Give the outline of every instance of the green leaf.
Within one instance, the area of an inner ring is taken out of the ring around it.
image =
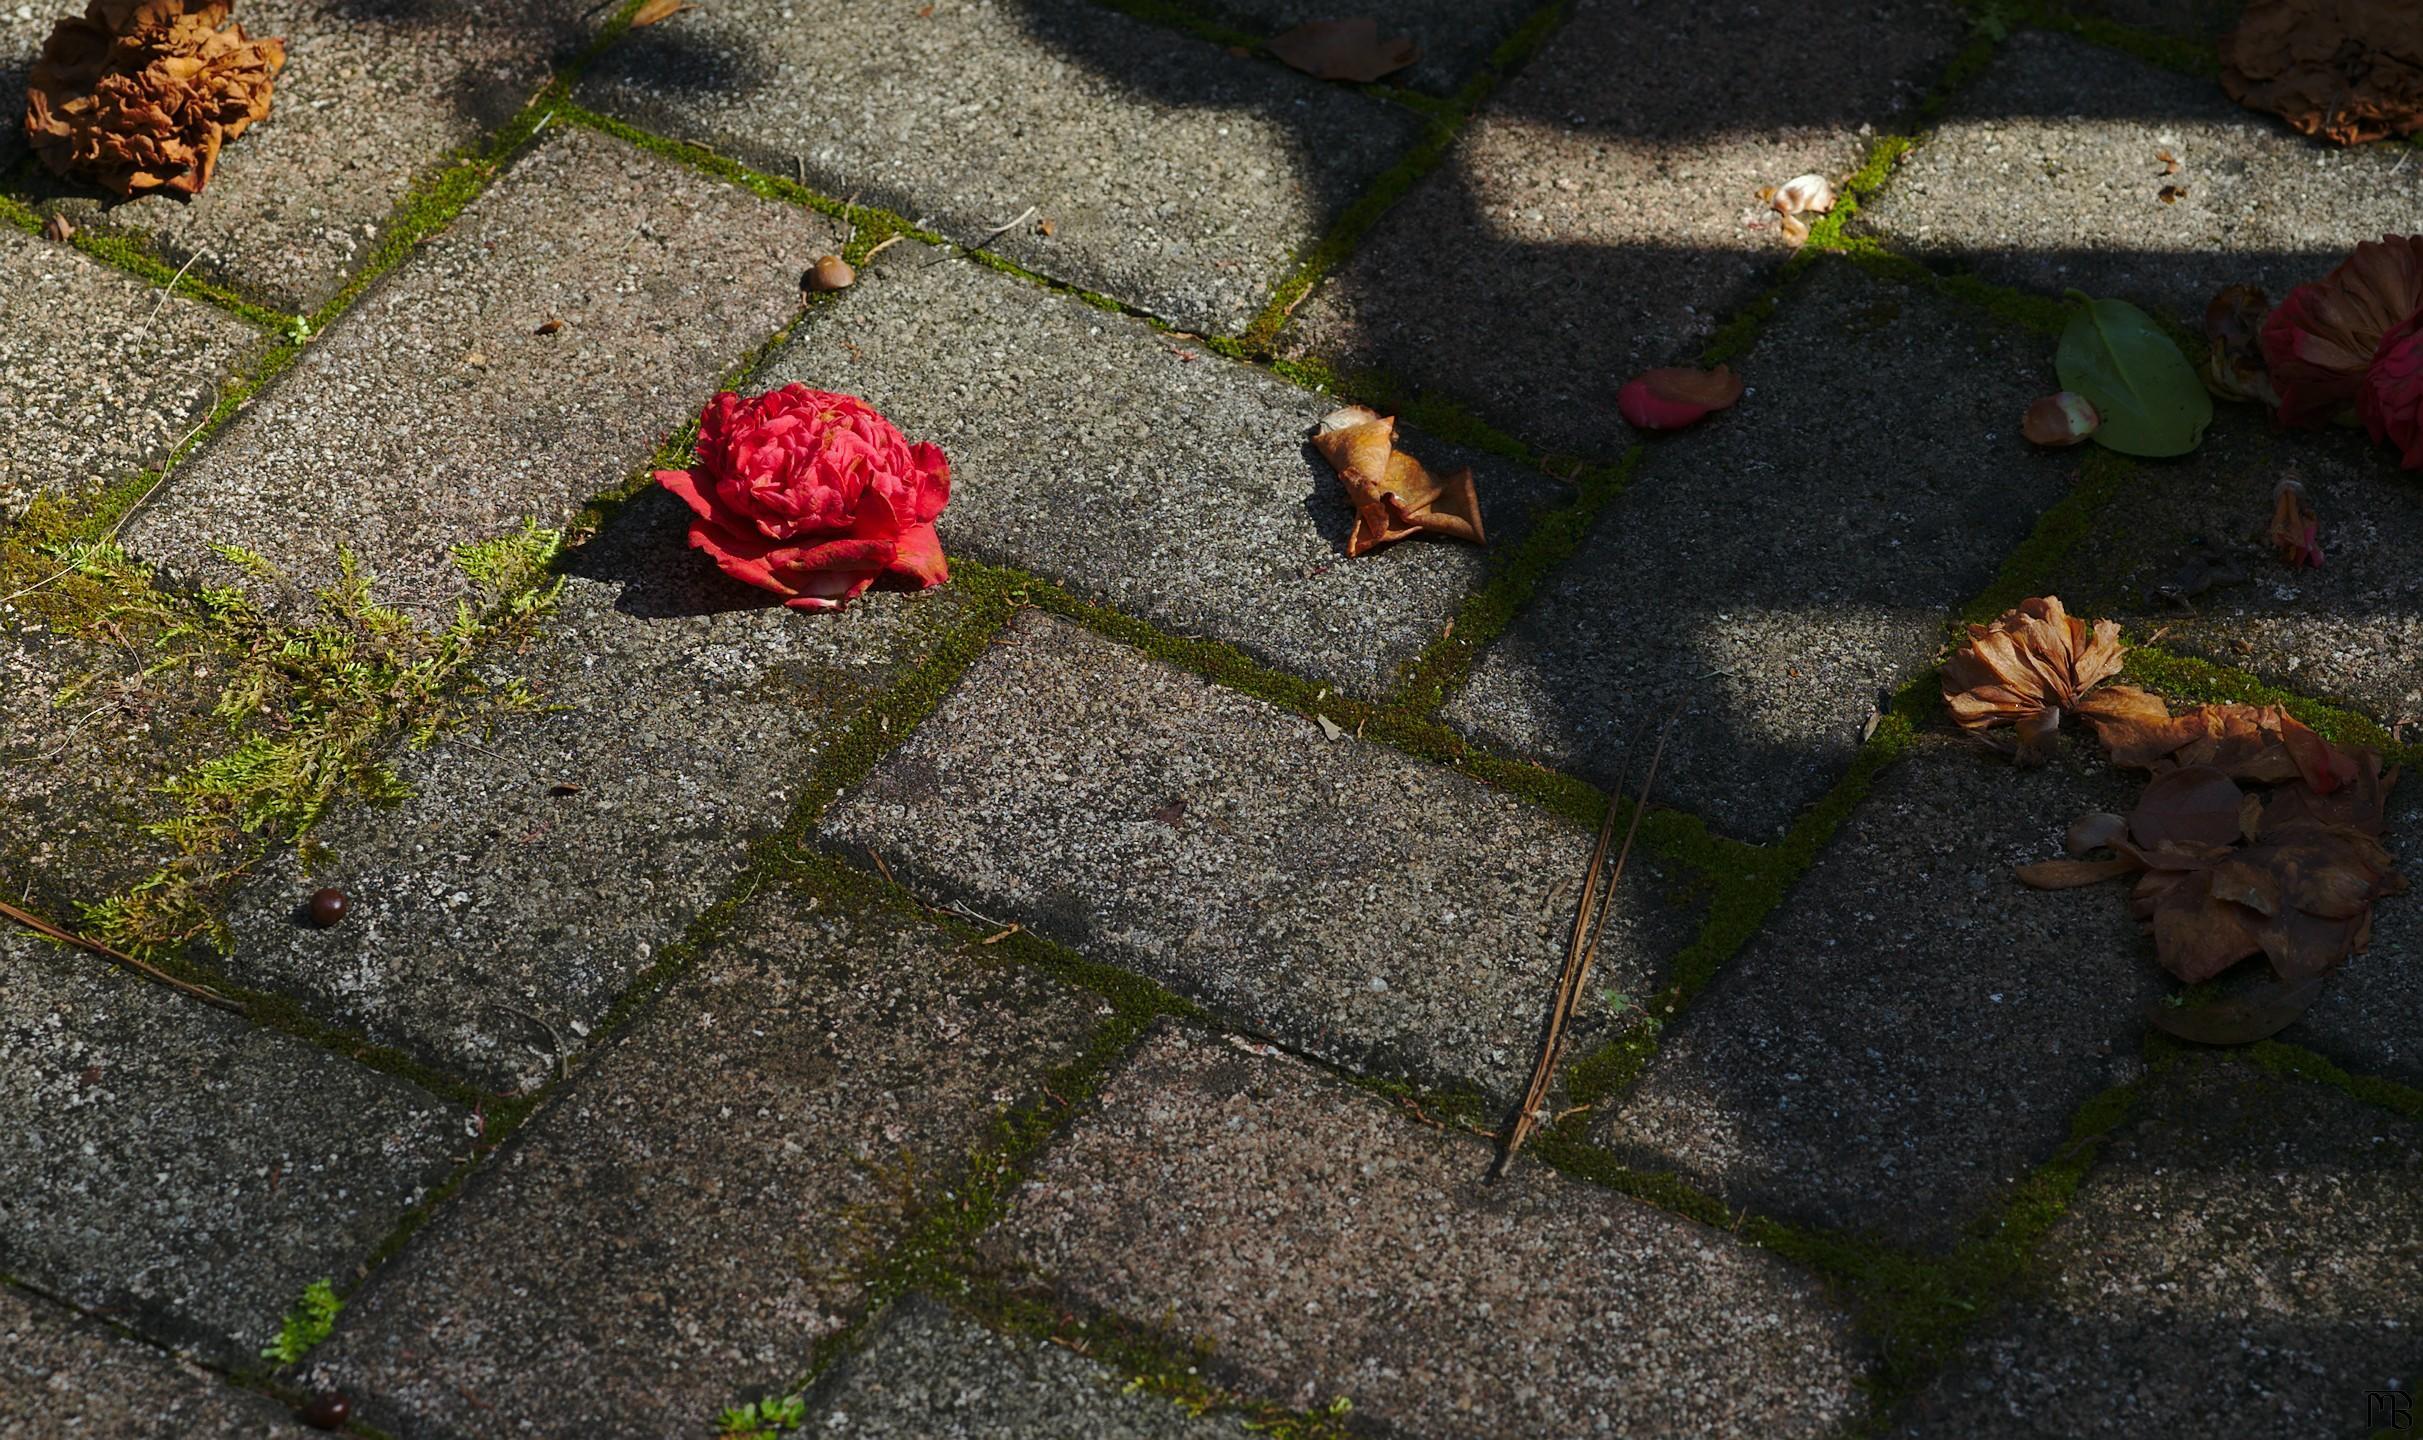
[[[2070,297],[2083,303],[2071,316],[2059,344],[2055,365],[2063,388],[2084,396],[2094,405],[2103,422],[2091,438],[2103,446],[2128,455],[2156,457],[2184,454],[2196,448],[2213,416],[2210,394],[2181,351],[2144,312],[2122,300],[2093,300],[2073,290]]]

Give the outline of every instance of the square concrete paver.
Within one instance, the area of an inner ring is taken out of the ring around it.
[[[18,1440],[308,1440],[309,1432],[291,1421],[284,1409],[258,1395],[239,1390],[215,1376],[76,1316],[71,1310],[0,1285],[0,1432]]]
[[[1989,1320],[1892,1433],[1910,1440],[2201,1435],[2287,1440],[2403,1433],[2423,1371],[2423,1304],[2412,1278],[2423,1271],[2423,1126],[2324,1088],[2279,1079],[2221,1059],[2187,1062],[2152,1085],[2035,1258],[2038,1281],[2015,1304]]]
[[[1845,6],[1742,0],[1586,0],[1562,29],[1491,102],[1440,166],[1391,211],[1350,262],[1297,313],[1290,346],[1462,399],[1523,440],[1612,458],[1638,437],[1615,412],[1616,390],[1638,370],[1688,360],[1791,254],[1756,192],[1810,171],[1841,178],[1855,168],[1877,130],[1900,127],[1958,45],[1966,23],[1956,6],[1919,0]]]
[[[1928,291],[1872,280],[1844,262],[1824,261],[1794,290],[1739,367],[1750,389],[1737,407],[1648,450],[1630,487],[1596,522],[1580,551],[1482,658],[1445,718],[1491,745],[1611,783],[1622,766],[1621,745],[1671,712],[1680,716],[1658,783],[1658,794],[1745,839],[1773,839],[1847,768],[1879,696],[1926,668],[1943,638],[1947,613],[1980,591],[2076,473],[2075,458],[2030,450],[2016,430],[2027,403],[2053,387],[2050,340],[2006,328]]]
[[[2080,40],[2028,30],[2015,36],[1929,139],[1903,160],[1883,195],[1858,222],[1891,244],[1928,260],[1966,267],[1994,281],[2054,294],[2072,288],[2152,306],[2195,325],[2214,292],[2233,282],[2261,283],[2277,299],[2296,284],[2322,278],[2358,240],[2411,231],[2423,215],[2423,168],[2401,146],[2342,149],[2296,136],[2275,119],[2239,107],[2212,80],[2179,75]],[[2165,174],[2164,151],[2180,162],[2177,174]],[[2166,185],[2186,192],[2167,204],[2160,196]]]
[[[313,1381],[339,1385],[398,1440],[471,1440],[520,1432],[654,1440],[709,1430],[722,1407],[797,1383],[817,1343],[856,1315],[863,1271],[907,1228],[914,1206],[948,1204],[974,1150],[994,1142],[994,1116],[1033,1095],[1048,1072],[1083,1053],[1098,1004],[1028,972],[965,954],[936,932],[894,919],[834,917],[810,898],[776,889],[756,900],[730,935],[497,1158],[357,1298],[313,1364]]]
[[[1385,0],[1353,9],[1350,13],[1375,17],[1384,37],[1407,36],[1415,42],[1419,56],[1412,66],[1383,77],[1382,83],[1446,94],[1471,80],[1490,61],[1496,49],[1540,8],[1531,0]],[[1232,29],[1271,39],[1309,21],[1329,19],[1348,13],[1332,0],[1193,0],[1190,8]]]
[[[998,1335],[922,1296],[913,1295],[893,1305],[866,1348],[841,1360],[813,1398],[807,1432],[840,1440],[1216,1440],[1244,1440],[1249,1432],[1236,1420],[1192,1416],[1171,1401],[1152,1394],[1127,1392],[1126,1379],[1043,1341]]]
[[[1317,725],[1065,623],[1027,613],[928,721],[823,819],[822,836],[837,846],[873,848],[903,880],[1171,986],[1234,1021],[1346,1065],[1513,1097],[1528,1075],[1564,949],[1590,835],[1454,772],[1353,738],[1326,739]],[[1636,859],[1595,974],[1604,986],[1643,994],[1691,932],[1686,916],[1664,899],[1672,879]],[[1598,1003],[1589,1003],[1589,1032],[1606,1028]]]
[[[12,926],[0,935],[0,1115],[0,1272],[220,1365],[260,1366],[259,1349],[278,1335],[281,1319],[309,1283],[331,1277],[341,1286],[468,1143],[465,1112],[410,1085],[46,942]]]
[[[663,437],[695,415],[723,373],[794,314],[801,267],[839,237],[821,216],[759,197],[594,132],[560,124],[442,233],[313,343],[293,371],[189,464],[126,531],[128,548],[194,582],[233,582],[244,576],[209,552],[211,542],[238,544],[273,562],[305,591],[335,578],[339,546],[351,549],[374,579],[376,595],[427,625],[444,625],[471,585],[455,564],[453,547],[512,534],[527,519],[558,524],[581,504],[631,476]]]
[[[267,343],[250,325],[212,307],[161,292],[72,249],[0,225],[0,294],[7,297],[0,343],[0,524],[19,519],[37,494],[81,501],[110,483],[165,458],[170,448],[207,414],[241,363]]]
[[[1286,1058],[1261,1055],[1222,1037],[1161,1029],[1042,1162],[988,1246],[998,1259],[1034,1267],[1058,1295],[1208,1341],[1213,1376],[1283,1403],[1309,1408],[1346,1395],[1357,1418],[1393,1435],[1829,1435],[1859,1415],[1863,1353],[1844,1317],[1807,1277],[1734,1237],[1524,1164],[1498,1184],[1484,1184],[1494,1151],[1483,1139],[1421,1127],[1399,1109]]]
[[[2013,1183],[2059,1148],[2077,1106],[2133,1073],[2141,1004],[2167,987],[2129,911],[2125,884],[2048,893],[2023,888],[2012,867],[2060,855],[2063,831],[2082,812],[2126,808],[2136,788],[2081,741],[2059,765],[2027,772],[1953,741],[1928,739],[1886,771],[1784,904],[1673,1027],[1636,1092],[1600,1124],[1598,1136],[1630,1163],[1678,1173],[1732,1206],[1920,1248],[1945,1248],[2001,1204]]]
[[[192,200],[160,195],[130,200],[32,168],[44,208],[143,239],[174,266],[194,258],[194,271],[281,309],[310,311],[332,296],[369,256],[379,234],[415,179],[517,113],[586,36],[590,0],[242,0],[232,17],[251,35],[283,37],[288,60],[275,81],[271,113],[224,149],[212,182]],[[52,15],[79,11],[77,0],[45,0],[41,23],[0,25],[0,82],[14,133],[24,70],[38,54]]]
[[[2121,617],[2140,638],[2159,629],[2162,647],[2254,673],[2267,681],[2363,711],[2388,725],[2423,720],[2423,576],[2412,561],[2423,543],[2423,486],[2398,468],[2396,453],[2351,432],[2281,431],[2258,406],[2223,406],[2202,447],[2186,460],[2141,466],[2126,490],[2062,560],[2055,588],[2076,613]],[[2294,477],[2306,485],[2325,559],[2319,568],[2289,569],[2265,540],[2279,480]],[[2198,577],[2221,579],[2210,588],[2186,595]],[[2218,575],[2212,561],[2226,562],[2230,578]]]
[[[932,596],[871,595],[838,615],[808,615],[727,579],[686,543],[687,509],[669,495],[650,490],[566,563],[570,574],[556,611],[527,651],[483,661],[486,679],[527,681],[540,707],[400,757],[400,773],[414,794],[399,806],[360,809],[327,822],[312,837],[324,853],[308,874],[291,852],[273,857],[230,907],[233,954],[206,957],[246,983],[298,995],[313,1012],[499,1091],[543,1083],[691,919],[734,885],[750,841],[786,818],[829,732],[884,686],[958,608],[948,591]],[[353,908],[343,924],[323,931],[300,920],[311,892],[333,883],[348,892]]]
[[[1353,560],[1343,550],[1354,520],[1335,475],[1307,443],[1317,424],[1338,402],[1115,316],[965,262],[951,262],[897,246],[839,304],[812,316],[762,379],[860,394],[918,439],[934,440],[952,459],[953,498],[939,525],[946,548],[1039,572],[1083,594],[1171,628],[1226,640],[1276,665],[1369,695],[1380,693],[1486,575],[1490,552],[1455,542],[1405,541]],[[1557,487],[1538,473],[1406,432],[1403,444],[1436,471],[1473,465],[1492,545],[1503,551]]]
[[[695,140],[834,195],[889,207],[970,244],[1034,207],[1027,219],[987,243],[1028,268],[1110,295],[1193,330],[1236,331],[1257,311],[1293,261],[1419,136],[1424,122],[1410,110],[1224,52],[1219,46],[1079,0],[960,0],[935,6],[855,0],[725,0],[633,33],[593,65],[579,92],[582,101],[678,139]]]

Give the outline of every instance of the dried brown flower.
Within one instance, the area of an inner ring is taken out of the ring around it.
[[[85,16],[58,21],[29,77],[25,130],[32,149],[56,174],[89,180],[124,196],[163,189],[191,196],[208,185],[222,145],[268,114],[273,82],[285,59],[282,39],[254,39],[228,20],[230,0],[90,0]]]
[[[1979,736],[1999,727],[2016,726],[2016,754],[2021,763],[2040,763],[2047,759],[2064,710],[2076,710],[2085,694],[2120,669],[2123,660],[2117,624],[2105,619],[2092,627],[2066,614],[2058,597],[2032,597],[1988,625],[1970,627],[1970,641],[1943,667],[1942,689],[1955,722]]]
[[[2279,115],[2300,132],[2345,145],[2423,131],[2423,7],[2412,0],[2251,0],[2237,28],[2221,43],[2222,85],[2230,97],[2249,107]]]

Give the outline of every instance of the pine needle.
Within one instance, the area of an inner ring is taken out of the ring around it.
[[[1495,1171],[1502,1175],[1541,1121],[1567,1030],[1581,1001],[1597,953],[1613,895],[1626,866],[1675,717],[1669,716],[1653,749],[1621,847],[1609,868],[1607,858],[1622,797],[1622,774],[1611,792],[1576,908],[1572,934],[1547,1028],[1530,1081],[1512,1124]],[[1626,773],[1631,760],[1627,747]]]
[[[68,932],[6,902],[0,900],[0,915],[56,940],[100,955],[139,972],[193,998],[238,1014],[249,1014],[242,1004],[207,988],[181,980],[143,961],[93,940]]]

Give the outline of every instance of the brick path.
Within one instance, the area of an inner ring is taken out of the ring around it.
[[[276,104],[198,201],[97,206],[0,144],[0,893],[242,1000],[241,1017],[15,928],[0,932],[0,1430],[11,1436],[294,1436],[293,1403],[341,1387],[363,1436],[713,1436],[727,1407],[799,1396],[802,1434],[892,1436],[2366,1436],[2423,1371],[2423,909],[2395,900],[2326,1000],[2276,1042],[2218,1055],[2149,1035],[2139,1008],[2168,989],[2114,891],[2024,892],[2008,873],[2127,784],[2088,756],[2019,774],[1956,742],[1929,696],[1951,624],[2047,590],[2131,625],[2137,678],[2180,697],[2266,696],[2400,757],[2423,706],[2423,492],[2351,436],[2295,437],[2227,413],[2196,457],[2162,465],[2020,444],[2071,286],[2191,320],[2218,282],[2295,283],[2359,238],[2423,223],[2423,163],[2405,146],[2327,153],[2227,104],[2209,78],[2227,3],[1433,3],[1391,6],[1427,57],[1393,88],[1315,84],[1250,48],[1322,8],[1283,0],[717,0],[632,31],[628,4],[254,0],[240,18],[290,43]],[[683,548],[684,510],[646,482],[717,387],[795,381],[858,393],[954,457],[950,587],[817,618],[765,607]],[[1495,1184],[1489,1139],[1527,1073],[1589,837],[1629,736],[1669,710],[1684,717],[1543,1139]],[[1424,459],[1477,468],[1494,544],[1342,556],[1348,513],[1302,437],[1341,394],[1397,411]],[[1649,439],[1616,418],[1613,388],[1637,367],[1729,359],[1750,395],[1702,431]],[[2291,577],[2243,544],[2292,464],[2317,501],[2329,564]],[[1856,175],[1855,198],[1796,255],[1761,220],[1752,192],[1808,169]],[[2176,614],[2149,599],[2199,537],[2251,550],[2255,576]],[[262,1355],[315,1281],[344,1297],[332,1335],[285,1364]],[[9,113],[51,7],[0,6],[0,103]],[[798,271],[893,239],[849,290],[800,304]],[[353,897],[336,929],[297,921],[323,884]],[[2423,857],[2423,799],[2401,795],[2393,839]],[[2190,193],[2157,202],[2164,148]]]

